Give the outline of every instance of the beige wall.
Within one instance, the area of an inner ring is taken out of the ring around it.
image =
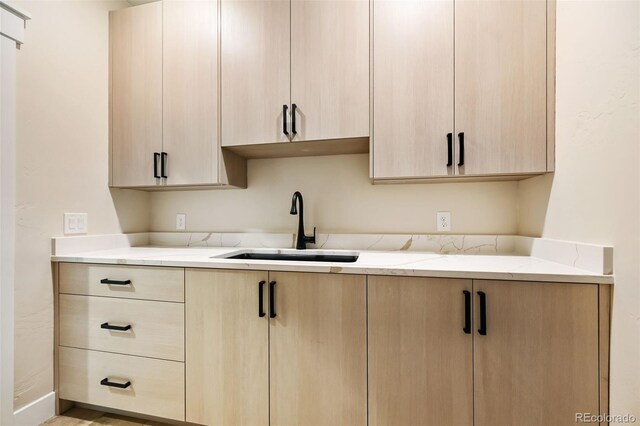
[[[640,420],[640,187],[640,113],[638,109],[640,85],[640,3],[636,1],[620,2],[558,2],[557,25],[557,170],[554,177],[549,176],[523,181],[519,188],[519,230],[523,234],[607,244],[615,246],[615,275],[612,333],[611,384],[611,414],[632,413]]]
[[[436,233],[436,211],[450,211],[452,215],[452,231],[459,233],[488,233],[507,234],[516,232],[516,182],[435,184],[371,185],[368,176],[368,154],[354,155],[277,159],[249,160],[249,188],[245,190],[163,192],[151,194],[151,229],[155,231],[175,231],[175,213],[187,213],[187,229],[193,231],[258,231],[296,232],[297,217],[289,215],[292,194],[296,189],[304,193],[305,223],[309,231],[316,225],[319,233],[332,232],[371,233]]]
[[[17,254],[15,300],[15,408],[20,407],[53,390],[53,325],[52,282],[50,263],[50,237],[62,235],[63,212],[87,212],[89,216],[89,231],[95,234],[148,229],[148,194],[129,191],[110,191],[107,187],[108,153],[108,9],[122,7],[121,2],[87,1],[54,1],[24,2],[19,4],[33,14],[33,20],[28,23],[26,43],[18,53],[17,110]]]

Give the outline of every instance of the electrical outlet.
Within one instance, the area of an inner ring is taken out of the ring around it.
[[[64,213],[64,234],[86,234],[88,229],[88,213]]]
[[[186,214],[182,214],[178,213],[180,214],[176,214],[176,230],[186,230]]]
[[[437,212],[437,231],[440,232],[450,232],[451,230],[451,213],[449,212]]]

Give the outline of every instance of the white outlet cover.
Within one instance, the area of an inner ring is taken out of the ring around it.
[[[451,213],[449,212],[437,212],[437,231],[440,232],[450,232],[451,230]]]
[[[182,214],[178,213],[180,214],[176,214],[176,230],[186,230],[186,214]]]
[[[88,213],[64,213],[64,218],[63,231],[65,235],[72,234],[86,234],[88,230]]]

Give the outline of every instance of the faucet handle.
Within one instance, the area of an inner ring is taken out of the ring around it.
[[[305,236],[305,242],[312,243],[310,244],[315,244],[316,242],[316,227],[314,227],[313,230],[313,235],[311,236]]]

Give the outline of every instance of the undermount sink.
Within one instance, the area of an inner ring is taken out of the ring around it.
[[[232,259],[255,260],[287,261],[308,262],[326,262],[351,263],[356,262],[359,256],[359,252],[345,252],[313,250],[243,250],[216,257],[219,258]]]

